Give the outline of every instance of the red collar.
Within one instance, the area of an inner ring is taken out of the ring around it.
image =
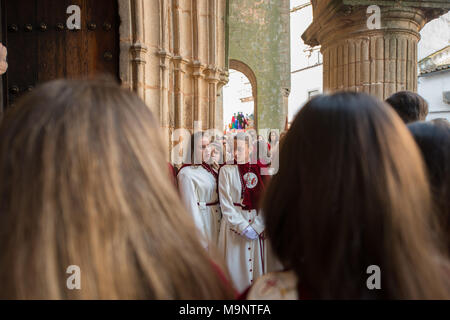
[[[210,165],[204,162],[203,163],[199,165],[193,164],[183,164],[178,173],[179,174],[183,168],[195,166],[201,166],[207,171],[211,174],[213,175],[217,182],[218,177],[218,173],[214,171]]]

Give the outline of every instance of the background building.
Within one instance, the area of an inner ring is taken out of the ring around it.
[[[444,118],[450,120],[450,12],[437,19],[432,21],[425,26],[421,32],[422,39],[419,43],[419,49],[418,51],[419,65],[418,93],[422,95],[429,103],[430,109],[429,119]]]
[[[420,31],[420,39],[417,50],[417,59],[419,68],[417,90],[419,94],[423,95],[430,105],[430,112],[429,119],[440,118],[450,119],[449,93],[450,89],[450,63],[449,59],[450,31],[450,12],[427,23]],[[291,95],[289,101],[289,116],[290,122],[304,104],[314,95],[323,91],[323,58],[320,52],[320,46],[308,46],[301,37],[313,21],[313,9],[310,1],[304,0],[291,0],[291,12],[292,84]]]
[[[310,1],[300,0],[291,0],[291,94],[289,100],[289,121],[291,122],[301,107],[314,95],[322,93],[323,87],[323,66],[322,55],[320,52],[320,47],[311,47],[305,44],[301,37],[313,20],[312,6]]]

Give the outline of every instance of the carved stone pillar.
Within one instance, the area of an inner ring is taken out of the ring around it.
[[[446,1],[408,1],[407,4],[397,1],[337,0],[312,1],[314,21],[302,36],[306,44],[313,46],[321,45],[321,51],[323,55],[324,91],[331,92],[342,90],[349,90],[368,93],[384,99],[396,92],[404,90],[417,91],[417,45],[420,38],[419,32],[427,22],[442,15],[450,9],[450,3]],[[368,21],[371,16],[376,20],[377,11],[367,11],[370,5],[377,5],[379,9],[380,26],[375,28]]]
[[[135,72],[134,77],[135,81],[133,83],[133,91],[137,92],[138,95],[143,99],[145,99],[145,68],[146,60],[145,56],[147,52],[147,47],[143,44],[139,42],[135,42],[131,47],[131,52],[132,50],[133,57],[132,61],[134,65],[133,71]]]
[[[209,67],[206,71],[207,75],[206,76],[206,80],[208,83],[209,103],[208,112],[208,128],[215,128],[216,120],[215,122],[216,114],[216,110],[218,91],[218,87],[220,80],[220,75],[221,71],[213,67]]]
[[[201,105],[202,89],[202,81],[203,81],[205,77],[204,73],[203,73],[206,67],[206,66],[199,61],[194,61],[192,68],[193,68],[194,86],[194,92],[193,111],[194,119],[201,119],[201,115],[202,109]]]
[[[226,0],[119,0],[119,13],[121,20],[120,38],[121,42],[120,76],[123,86],[138,93],[158,118],[163,131],[164,139],[169,151],[173,145],[171,135],[176,128],[193,130],[196,121],[201,121],[202,125],[201,129],[221,128],[223,120],[217,102],[221,86],[228,81],[225,57],[225,30]]]

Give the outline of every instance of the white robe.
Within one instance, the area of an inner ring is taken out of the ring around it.
[[[217,184],[215,177],[209,172],[201,166],[191,166],[182,168],[177,177],[180,194],[183,202],[188,211],[192,216],[199,232],[200,239],[207,250],[211,244],[215,247],[217,246],[222,216],[219,203],[218,204]],[[206,206],[213,203],[217,204],[210,206]]]
[[[263,275],[263,265],[267,265],[265,240],[250,240],[242,234],[250,225],[259,235],[263,233],[265,228],[263,219],[261,214],[257,215],[257,210],[244,210],[240,207],[233,204],[236,203],[241,203],[241,193],[242,189],[238,165],[225,165],[220,169],[219,180],[219,196],[223,216],[219,238],[219,249],[223,254],[232,279],[236,289],[242,292],[248,288],[256,279]]]

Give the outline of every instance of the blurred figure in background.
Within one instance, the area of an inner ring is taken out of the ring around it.
[[[233,136],[231,135],[225,135],[224,138],[223,143],[224,149],[223,147],[224,155],[224,164],[229,164],[234,162],[233,140]]]
[[[428,115],[429,111],[429,107],[427,101],[419,95],[413,92],[407,91],[402,91],[396,93],[387,99],[386,102],[395,110],[405,123],[409,123],[417,121],[424,121]]]
[[[269,156],[271,156],[273,150],[277,148],[278,148],[279,139],[279,135],[277,131],[273,130],[269,133],[268,142]]]
[[[2,75],[6,72],[8,68],[7,57],[7,50],[5,46],[3,46],[0,42],[0,75]]]
[[[430,122],[440,126],[445,126],[450,128],[450,123],[447,119],[443,118],[437,118],[439,119],[435,119]]]
[[[417,122],[409,125],[408,128],[412,133],[421,151],[427,166],[427,171],[430,182],[438,220],[438,226],[445,235],[445,248],[450,257],[450,127],[443,122],[432,123],[428,122]]]
[[[268,146],[266,142],[262,141],[256,141],[253,145],[253,150],[251,160],[253,164],[255,164],[259,163],[264,166],[270,166],[271,160],[271,159],[268,155]]]

